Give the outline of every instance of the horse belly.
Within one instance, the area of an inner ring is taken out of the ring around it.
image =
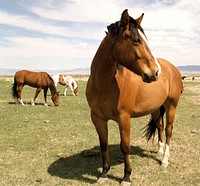
[[[131,116],[131,117],[136,118],[134,117],[139,117],[147,115],[152,113],[159,109],[163,103],[163,102],[152,103],[148,102],[149,103],[146,103],[142,104],[144,103],[137,105],[135,105],[132,111]]]
[[[160,88],[156,88],[153,90],[149,89],[148,91],[146,90],[138,92],[137,97],[136,95],[135,101],[133,107],[132,113],[132,117],[138,117],[150,114],[154,112],[160,108],[164,103],[167,98],[168,92],[167,94],[167,90],[165,87],[161,87],[157,86]]]

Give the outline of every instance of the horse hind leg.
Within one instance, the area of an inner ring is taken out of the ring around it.
[[[170,148],[169,148],[171,136],[172,136],[173,122],[174,122],[176,106],[175,105],[172,105],[168,106],[163,106],[158,110],[152,114],[152,119],[149,123],[147,130],[146,128],[146,132],[145,136],[146,136],[148,140],[155,134],[156,128],[158,129],[158,144],[159,148],[158,150],[158,154],[163,155],[163,158],[161,164],[162,167],[167,168],[168,164],[169,164]],[[165,129],[166,141],[166,145],[164,142],[163,130],[164,128],[163,116],[165,112],[166,110],[166,125]]]
[[[154,139],[155,137],[156,129],[158,129],[158,155],[163,155],[164,153],[165,148],[164,143],[163,131],[164,125],[163,117],[165,112],[165,110],[164,106],[161,106],[160,109],[156,110],[153,114],[152,112],[151,117],[152,115],[151,119],[148,124],[145,128],[146,128],[144,132],[144,138],[145,136],[148,142],[152,137]]]
[[[165,129],[166,141],[165,149],[163,158],[161,166],[165,168],[167,167],[169,163],[168,161],[170,154],[170,147],[169,149],[170,144],[170,140],[172,135],[173,125],[174,120],[175,116],[176,106],[172,105],[174,106],[170,106],[169,109],[166,110],[166,125]]]
[[[157,154],[159,155],[163,155],[164,153],[165,148],[164,141],[163,131],[164,127],[164,122],[163,118],[165,111],[165,110],[164,106],[161,106],[159,112],[160,112],[159,114],[159,118],[157,123],[158,135],[158,150]]]
[[[23,101],[21,96],[22,94],[23,87],[24,85],[23,84],[18,86],[17,94],[17,98],[19,103],[24,106],[25,105]]]

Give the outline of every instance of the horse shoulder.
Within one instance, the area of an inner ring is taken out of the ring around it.
[[[41,87],[45,86],[44,87],[48,86],[49,87],[53,81],[53,80],[50,75],[46,72],[39,72],[38,75],[38,86],[43,86]]]
[[[126,112],[131,113],[132,118],[133,117],[137,117],[145,115],[150,113],[161,106],[167,98],[168,92],[168,87],[169,87],[167,79],[165,79],[162,74],[157,81],[150,83],[145,83],[142,79],[142,77],[129,71],[128,69],[121,74],[119,73],[116,78],[117,78],[117,82],[120,90],[120,95],[118,105],[119,112],[126,109]]]

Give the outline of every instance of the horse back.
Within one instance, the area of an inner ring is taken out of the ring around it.
[[[30,87],[36,87],[36,88],[40,87],[45,88],[43,87],[48,87],[50,83],[52,79],[50,79],[50,75],[49,77],[48,73],[44,72],[34,72],[26,70],[23,70],[16,72],[15,76],[15,80],[18,85],[20,84],[32,86]]]
[[[67,81],[65,76],[60,74],[59,77],[59,78],[58,80],[59,84],[64,85],[66,85]]]

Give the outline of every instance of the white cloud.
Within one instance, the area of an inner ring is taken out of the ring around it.
[[[30,64],[36,65],[37,61],[44,60],[45,64],[39,62],[38,67],[45,66],[51,66],[58,69],[61,66],[79,67],[89,66],[98,46],[99,43],[105,35],[106,26],[120,19],[121,14],[124,9],[128,8],[130,15],[135,18],[140,16],[144,11],[145,15],[142,24],[154,53],[159,57],[164,57],[172,61],[175,65],[192,64],[200,64],[199,60],[200,56],[199,52],[200,44],[200,14],[199,9],[200,5],[200,1],[192,0],[178,0],[168,4],[164,1],[154,1],[157,3],[151,3],[143,1],[133,4],[134,1],[106,0],[94,0],[91,4],[91,0],[57,1],[62,3],[61,4],[51,0],[40,1],[31,5],[23,5],[29,11],[38,16],[32,17],[26,14],[16,15],[6,12],[6,10],[1,10],[0,23],[2,24],[25,29],[31,32],[38,32],[37,39],[27,35],[23,36],[23,29],[21,34],[16,33],[12,37],[8,34],[3,38],[3,42],[7,41],[13,44],[8,47],[0,46],[0,59],[1,67],[12,66],[16,64],[19,66],[30,67]],[[44,34],[39,38],[39,33]],[[63,21],[65,24],[61,25]],[[29,63],[26,62],[28,58]]]
[[[86,43],[81,43],[75,44],[65,43],[64,41],[56,39],[45,39],[39,38],[19,37],[15,37],[11,39],[14,44],[15,45],[13,47],[5,48],[1,51],[6,55],[9,56],[10,52],[15,56],[19,57],[23,55],[21,51],[30,57],[36,57],[34,56],[41,57],[64,57],[68,58],[68,57],[72,58],[72,57],[76,58],[77,57],[77,53],[75,52],[79,51],[78,57],[89,57],[88,55],[88,51],[94,50],[94,47],[89,45]],[[18,46],[18,49],[15,48],[15,46]],[[32,50],[29,49],[31,48]]]
[[[52,68],[67,68],[67,66],[71,66],[72,69],[72,67],[77,68],[76,64],[72,62],[75,61],[80,64],[80,67],[90,66],[89,65],[92,59],[91,53],[94,54],[96,50],[97,49],[93,46],[89,45],[86,43],[80,43],[76,44],[66,43],[64,41],[56,39],[43,39],[39,38],[19,37],[13,37],[12,41],[14,45],[15,46],[11,47],[2,48],[1,51],[4,55],[4,59],[9,59],[10,58],[12,53],[12,57],[16,58],[16,60],[23,60],[27,58],[31,59],[28,61],[26,61],[26,65],[32,63],[37,64],[35,63],[39,63],[39,68],[42,68],[42,66],[48,66],[46,67],[52,66]],[[33,67],[35,66],[34,64]]]
[[[69,27],[51,25],[51,24],[44,21],[39,20],[26,16],[12,15],[2,11],[1,14],[0,19],[0,23],[3,24],[20,27],[26,29],[40,32],[42,33],[51,34],[64,37],[77,37],[87,39],[96,39],[98,35],[98,31],[96,27],[92,28],[91,26],[86,26],[82,28],[80,30]],[[87,32],[90,31],[89,33]]]
[[[49,19],[66,21],[85,22],[99,22],[108,23],[116,21],[116,17],[118,20],[123,8],[119,6],[121,4],[119,0],[104,0],[98,1],[100,0],[93,0],[91,3],[91,0],[75,0],[73,1],[64,1],[67,3],[62,3],[62,5],[56,9],[54,9],[54,5],[51,0],[44,3],[46,4],[31,7],[31,11],[38,15]]]

